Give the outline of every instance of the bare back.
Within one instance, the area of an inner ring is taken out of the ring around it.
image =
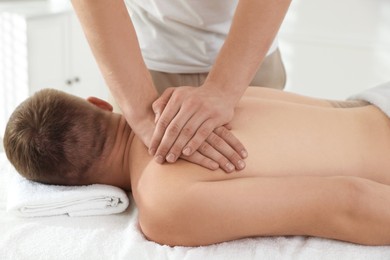
[[[135,186],[140,175],[151,174],[154,178],[160,174],[166,178],[176,178],[180,175],[180,181],[213,181],[247,177],[309,175],[327,176],[336,175],[349,175],[360,176],[382,182],[390,183],[390,175],[384,182],[383,177],[390,169],[390,164],[388,158],[390,154],[390,123],[387,117],[374,106],[369,106],[347,109],[332,108],[295,103],[278,100],[264,99],[256,96],[256,91],[251,90],[251,96],[244,96],[240,102],[235,112],[235,116],[231,123],[232,131],[248,150],[249,157],[245,160],[247,165],[244,170],[227,174],[221,170],[212,171],[182,160],[174,164],[158,165],[148,153],[146,149],[138,139],[134,140],[131,152],[132,170],[131,177]]]
[[[289,102],[285,100],[255,97],[258,91],[251,90],[251,97],[242,98],[232,122],[233,132],[244,144],[249,153],[244,170],[227,174],[221,170],[211,171],[185,161],[180,160],[174,164],[157,164],[148,154],[146,149],[138,139],[134,139],[130,153],[131,166],[130,171],[133,196],[139,210],[139,224],[146,237],[159,243],[173,245],[204,245],[246,237],[270,235],[310,235],[363,243],[388,243],[387,236],[374,241],[371,236],[373,228],[379,233],[387,233],[389,211],[383,206],[390,194],[386,185],[380,183],[390,184],[390,163],[388,159],[390,152],[390,124],[388,118],[374,106],[368,106],[344,109],[332,108],[327,104],[318,104],[311,99],[301,102]],[[367,218],[367,205],[374,209]],[[360,180],[373,179],[369,184]],[[363,219],[355,220],[355,216],[362,216]],[[363,222],[368,225],[358,225]]]

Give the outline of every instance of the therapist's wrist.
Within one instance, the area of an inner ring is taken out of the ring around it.
[[[246,88],[242,86],[237,84],[237,85],[228,84],[224,82],[223,83],[216,81],[208,80],[200,87],[204,89],[211,92],[211,93],[215,93],[215,95],[219,95],[227,104],[229,104],[234,107],[237,104]]]
[[[126,117],[126,120],[129,124],[130,127],[138,138],[140,138],[143,143],[149,148],[151,139],[155,128],[154,117],[153,111],[149,111],[151,112],[145,113],[142,117],[142,115],[128,119]]]
[[[120,106],[122,113],[130,127],[131,127],[137,137],[139,137],[146,146],[149,147],[150,142],[155,126],[154,120],[155,116],[150,104],[144,101],[145,102],[126,102],[124,105]]]

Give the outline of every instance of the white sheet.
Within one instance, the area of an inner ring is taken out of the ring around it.
[[[323,259],[386,260],[390,259],[390,246],[382,247],[371,247],[324,239],[303,237],[274,237],[245,239],[208,246],[191,248],[185,247],[174,247],[162,246],[146,240],[137,227],[137,209],[132,205],[125,212],[117,215],[73,218],[62,216],[27,219],[14,217],[5,212],[7,169],[9,165],[4,155],[0,153],[0,259],[67,259],[133,259],[137,260],[150,259],[195,260],[204,259],[239,260],[252,259]]]

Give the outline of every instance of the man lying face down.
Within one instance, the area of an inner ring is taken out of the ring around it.
[[[172,164],[159,164],[154,161],[141,141],[133,133],[123,116],[112,112],[111,105],[97,98],[82,99],[56,90],[46,89],[38,92],[21,104],[10,117],[4,137],[4,146],[8,158],[20,174],[31,180],[48,184],[70,185],[109,184],[131,191],[138,208],[140,228],[147,238],[162,244],[193,246],[204,245],[255,236],[300,235],[316,236],[370,245],[390,245],[390,160],[390,123],[388,117],[373,105],[358,106],[354,103],[336,103],[268,89],[249,88],[239,104],[231,123],[232,131],[246,147],[249,154],[244,171],[227,174],[220,169],[213,171],[182,160]]]

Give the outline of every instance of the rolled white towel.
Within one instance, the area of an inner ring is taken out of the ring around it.
[[[18,216],[25,217],[38,217],[43,216],[66,215],[73,217],[79,216],[108,215],[123,212],[129,206],[129,199],[126,193],[121,189],[113,186],[96,184],[84,186],[68,186],[46,185],[30,181],[21,176],[11,167],[9,167],[12,172],[9,179],[7,198],[7,211]]]
[[[377,86],[363,91],[348,98],[350,100],[363,100],[368,102],[377,107],[389,117],[390,117],[390,82],[386,82]]]

